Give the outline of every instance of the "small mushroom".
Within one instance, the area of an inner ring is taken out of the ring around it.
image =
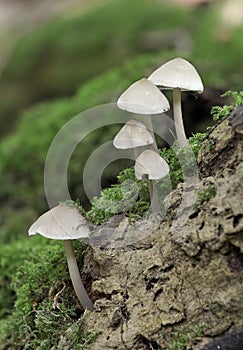
[[[151,200],[152,212],[157,213],[159,212],[158,195],[155,184],[154,180],[157,180],[162,178],[169,174],[169,167],[166,161],[156,152],[152,150],[146,150],[142,152],[136,160],[135,167],[135,175],[138,180],[140,180],[147,177],[149,181],[150,198]]]
[[[179,144],[181,148],[188,145],[187,139],[185,133],[182,116],[181,105],[181,91],[195,91],[201,93],[204,89],[201,79],[197,71],[191,63],[182,58],[178,57],[167,62],[161,66],[150,75],[148,79],[150,81],[162,89],[173,89],[173,104],[174,118],[177,138]]]
[[[73,286],[77,296],[81,304],[84,308],[92,311],[95,308],[86,291],[82,282],[77,263],[72,242],[73,239],[88,238],[90,231],[89,226],[87,221],[78,211],[75,207],[71,207],[65,204],[60,204],[42,215],[32,225],[27,232],[30,236],[33,235],[38,234],[51,239],[60,240],[64,240],[64,244],[69,271]]]
[[[154,142],[153,138],[148,130],[145,125],[141,122],[135,119],[132,119],[126,123],[121,129],[115,137],[113,141],[113,144],[115,148],[120,149],[127,149],[132,148],[134,149],[134,153],[135,159],[139,156],[140,152],[139,150],[142,146],[146,146],[154,143]]]
[[[147,115],[144,118],[144,122],[148,129],[151,133],[154,141],[154,149],[157,150],[157,146],[155,140],[151,118],[151,115],[158,114],[162,113],[170,109],[169,103],[167,99],[153,83],[145,78],[142,78],[134,83],[126,89],[119,98],[117,102],[117,106],[121,109],[134,113],[142,115]]]

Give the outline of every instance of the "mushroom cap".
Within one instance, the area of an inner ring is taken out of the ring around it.
[[[168,165],[166,161],[156,152],[151,150],[144,150],[146,151],[142,152],[136,160],[135,167],[135,175],[138,180],[142,179],[144,175],[147,175],[149,180],[156,180],[160,179],[164,177],[168,174],[170,170]]]
[[[135,119],[132,119],[126,123],[121,129],[115,137],[113,141],[113,144],[115,148],[120,149],[124,149],[133,148],[137,147],[144,146],[151,144],[154,142],[153,138],[145,125],[141,122]]]
[[[178,57],[167,62],[161,66],[156,70],[149,76],[148,80],[152,82],[156,85],[162,88],[168,88],[172,89],[175,88],[179,88],[182,90],[196,91],[200,93],[204,91],[204,87],[202,83],[201,79],[197,71],[191,63],[184,59]]]
[[[162,113],[167,111],[171,108],[167,99],[155,85],[150,81],[145,78],[142,78],[128,87],[128,89],[118,98],[117,105],[120,109],[128,111],[133,113],[149,115]]]
[[[90,230],[88,225],[88,221],[81,215],[75,207],[71,207],[64,204],[60,204],[53,208],[42,215],[36,220],[28,230],[28,234],[31,235],[39,234],[47,238],[59,240],[67,240],[74,239],[85,238],[89,237]]]

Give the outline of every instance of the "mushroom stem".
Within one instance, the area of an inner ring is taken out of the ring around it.
[[[176,133],[178,142],[180,147],[183,147],[188,146],[187,138],[186,137],[183,123],[181,105],[181,89],[179,88],[174,88],[173,91],[173,106],[174,118]]]
[[[152,212],[153,213],[159,213],[160,209],[159,210],[158,193],[156,187],[155,181],[151,180],[148,180],[149,187],[150,197]]]
[[[136,160],[140,154],[141,152],[140,148],[139,147],[135,147],[133,150],[134,156],[134,161],[136,161]]]
[[[66,240],[65,239],[64,244],[66,255],[69,271],[73,286],[77,296],[83,308],[87,309],[91,311],[94,309],[93,303],[91,301],[84,287],[79,271],[76,259],[72,241],[70,240]]]
[[[147,116],[143,116],[143,121],[147,128],[149,132],[150,132],[153,139],[153,140],[155,142],[148,147],[158,153],[158,149],[154,133],[153,127],[152,120],[150,115],[145,115]]]

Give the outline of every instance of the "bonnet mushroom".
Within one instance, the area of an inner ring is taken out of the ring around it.
[[[152,150],[146,150],[142,152],[136,160],[135,167],[135,175],[138,180],[140,180],[147,177],[149,181],[150,198],[151,200],[152,212],[159,212],[158,195],[155,185],[154,180],[158,180],[168,175],[170,170],[169,166],[165,160],[156,152]]]
[[[132,119],[126,123],[117,134],[114,139],[113,142],[114,147],[118,149],[127,149],[132,148],[134,149],[134,153],[135,159],[139,156],[140,152],[139,149],[140,147],[149,145],[154,143],[154,140],[150,133],[146,127],[143,123],[135,119]]]
[[[88,295],[85,289],[81,279],[76,259],[72,242],[73,239],[88,238],[90,231],[88,222],[78,211],[75,207],[71,207],[65,204],[60,204],[39,217],[28,230],[28,234],[31,235],[39,234],[47,238],[58,240],[63,240],[66,253],[67,262],[72,283],[77,296],[83,308],[93,311],[94,308],[93,304]]]
[[[134,83],[126,89],[119,98],[117,102],[117,106],[121,109],[137,114],[144,115],[144,122],[148,129],[151,133],[154,141],[153,148],[157,151],[157,146],[156,144],[152,126],[151,115],[162,113],[170,109],[169,103],[167,99],[153,83],[145,78],[142,78]]]
[[[181,91],[194,91],[202,93],[204,89],[201,79],[197,71],[191,63],[182,58],[178,57],[167,62],[161,66],[156,70],[149,76],[148,80],[152,82],[160,88],[163,89],[173,89],[173,105],[174,119],[177,137],[180,148],[188,145],[185,133],[182,116],[181,105]]]

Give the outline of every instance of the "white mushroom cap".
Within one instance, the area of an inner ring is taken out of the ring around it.
[[[204,88],[200,77],[197,71],[192,64],[184,59],[178,57],[167,62],[161,66],[156,70],[149,76],[148,80],[152,82],[156,85],[162,88],[171,88],[169,89],[178,88],[185,90],[203,92]]]
[[[147,80],[146,78],[142,78],[136,82],[131,85],[119,98],[117,104],[120,109],[128,111],[133,113],[149,115],[162,113],[170,109],[169,103],[167,99],[161,92],[152,82]]]
[[[168,165],[166,161],[156,152],[151,150],[144,150],[146,151],[142,152],[136,160],[135,167],[135,175],[138,180],[142,179],[144,175],[147,175],[149,180],[156,180],[160,179],[164,177],[168,174],[170,170]]]
[[[153,143],[154,142],[153,138],[145,125],[141,122],[135,119],[132,119],[126,123],[121,129],[115,137],[113,141],[114,148],[120,149],[137,148],[135,147],[145,146]]]
[[[75,207],[71,207],[64,204],[60,204],[47,212],[40,216],[32,226],[28,229],[28,234],[31,235],[39,234],[47,238],[59,240],[66,240],[84,238],[89,237],[89,231],[88,222],[78,211]]]

